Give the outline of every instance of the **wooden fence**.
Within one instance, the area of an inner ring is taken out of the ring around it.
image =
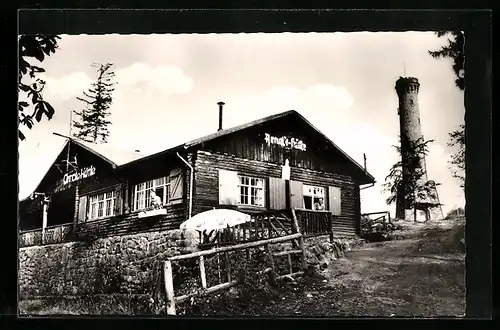
[[[378,224],[385,229],[389,223],[391,223],[391,219],[390,212],[388,211],[382,211],[378,212],[374,212],[361,214],[361,227],[365,227],[370,226],[377,224]],[[371,217],[373,216],[378,216],[376,217]]]
[[[73,224],[71,223],[72,224],[67,224],[48,227],[45,228],[45,231],[42,244],[49,244],[58,243],[66,241],[70,237]]]
[[[235,251],[263,246],[265,246],[271,267],[266,268],[262,273],[272,272],[275,279],[279,279],[285,276],[292,276],[302,274],[306,267],[305,260],[305,254],[302,233],[295,233],[290,235],[240,244],[231,246],[218,247],[189,254],[176,256],[167,259],[164,263],[164,278],[166,297],[166,310],[168,315],[176,315],[176,304],[183,302],[197,295],[207,295],[221,290],[230,288],[238,284],[238,280],[232,278],[230,269],[227,269],[227,281],[207,288],[207,278],[206,280],[204,257],[206,256]],[[198,264],[202,290],[201,293],[193,293],[179,296],[175,296],[173,281],[172,262],[176,262],[195,258],[199,258]],[[300,250],[285,251],[273,254],[270,251],[270,244],[281,243],[299,239],[301,248]],[[276,267],[274,261],[273,256],[281,256],[287,254],[289,265],[289,274],[281,275],[276,274]],[[294,273],[291,262],[291,254],[302,253],[302,270]],[[226,267],[229,267],[229,263],[226,263]]]
[[[333,235],[332,229],[333,225],[333,215],[328,211],[315,211],[303,209],[297,209],[295,211],[301,231],[305,237],[318,236],[327,234],[331,236]]]
[[[217,246],[231,245],[284,236],[289,235],[293,232],[293,220],[284,213],[270,212],[254,215],[252,217],[252,221],[232,227],[228,227],[220,231],[209,233],[200,233],[200,248],[205,249]]]
[[[18,237],[19,241],[19,247],[25,247],[37,245],[41,245],[42,243],[42,229],[38,228],[39,229],[28,230],[20,232]]]
[[[249,249],[264,246],[269,260],[270,266],[262,271],[259,275],[271,272],[272,277],[276,280],[282,279],[286,276],[293,276],[303,274],[306,267],[304,240],[303,235],[301,234],[296,215],[292,208],[292,214],[293,218],[289,221],[290,227],[288,230],[282,222],[283,228],[277,223],[281,223],[276,215],[269,215],[259,218],[247,228],[254,235],[245,237],[248,239],[253,239],[253,241],[227,246],[220,246],[207,250],[200,251],[189,254],[176,256],[168,258],[164,264],[164,279],[167,305],[166,310],[168,315],[176,315],[176,303],[180,303],[198,295],[207,295],[221,290],[230,288],[238,284],[239,280],[231,278],[231,272],[228,253],[234,251],[243,250],[247,250],[247,259],[249,259]],[[175,296],[173,280],[172,262],[198,258],[198,265],[201,284],[201,291],[197,293],[186,294],[179,296]],[[207,287],[207,282],[205,270],[205,256],[216,255],[222,253],[225,255],[227,281],[213,286]],[[288,274],[277,274],[277,267],[275,263],[275,257],[280,257],[286,255],[288,264]],[[278,243],[288,242],[292,242],[294,249],[275,253],[271,252],[270,245]],[[291,257],[294,254],[301,254],[301,270],[295,272],[293,268]],[[237,242],[234,239],[238,234],[233,237],[233,241],[228,241],[225,243]],[[265,230],[263,224],[266,223],[270,226]],[[281,232],[275,225],[275,221],[281,229]]]
[[[73,226],[72,222],[67,224],[58,225],[46,227],[44,231],[40,228],[20,232],[18,238],[20,247],[25,247],[37,245],[50,244],[65,242],[69,240]]]

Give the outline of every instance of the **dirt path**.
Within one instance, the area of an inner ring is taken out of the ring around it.
[[[423,232],[419,229],[412,228],[412,235],[421,237],[394,241],[367,244],[361,248],[349,252],[346,258],[337,260],[317,278],[304,283],[303,290],[291,287],[291,293],[281,297],[282,301],[269,311],[275,315],[289,314],[308,316],[412,316],[420,317],[443,316],[459,316],[465,314],[465,268],[464,255],[460,253],[435,253],[436,246],[441,246],[450,234],[451,228],[440,228]],[[294,290],[300,292],[301,297],[293,293]],[[417,230],[420,234],[414,235]]]

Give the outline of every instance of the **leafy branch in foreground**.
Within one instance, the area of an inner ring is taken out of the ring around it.
[[[49,121],[53,116],[55,111],[51,104],[43,99],[43,90],[45,86],[45,81],[37,77],[37,74],[45,72],[45,69],[29,62],[35,60],[41,63],[46,57],[54,53],[58,47],[57,40],[61,37],[53,35],[38,35],[23,35],[19,37],[18,42],[19,53],[18,68],[18,88],[19,96],[24,95],[28,101],[20,100],[18,103],[18,114],[20,124],[30,129],[34,126],[34,120],[40,122],[45,114]],[[19,128],[18,134],[19,140],[26,140],[25,136]],[[32,105],[34,109],[28,111]]]
[[[459,31],[441,31],[436,33],[438,37],[448,37],[447,44],[441,47],[441,49],[428,52],[434,58],[450,58],[453,62],[452,68],[457,78],[455,81],[456,86],[463,91],[465,88],[465,48],[465,36],[463,32]],[[451,160],[449,161],[452,174],[455,178],[459,179],[461,188],[465,187],[465,125],[460,125],[458,129],[448,134],[450,139],[447,146],[459,148],[451,157]]]
[[[461,90],[465,90],[465,70],[464,66],[465,62],[465,54],[464,50],[465,42],[465,36],[463,32],[459,31],[441,31],[435,33],[439,37],[448,37],[447,44],[441,47],[439,50],[429,51],[429,55],[430,55],[434,58],[449,58],[453,60],[452,69],[456,76],[455,82],[457,87]]]

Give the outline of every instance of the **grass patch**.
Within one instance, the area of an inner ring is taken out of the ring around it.
[[[19,300],[19,306],[20,314],[23,315],[153,315],[154,313],[150,301],[150,295],[129,295],[109,294],[107,295],[71,296],[64,296],[45,298]]]

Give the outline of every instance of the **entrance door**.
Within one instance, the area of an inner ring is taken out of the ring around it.
[[[47,220],[47,226],[51,226],[65,224],[70,223],[74,221],[75,204],[75,200],[76,186],[71,188],[58,192],[52,195],[48,209]]]

